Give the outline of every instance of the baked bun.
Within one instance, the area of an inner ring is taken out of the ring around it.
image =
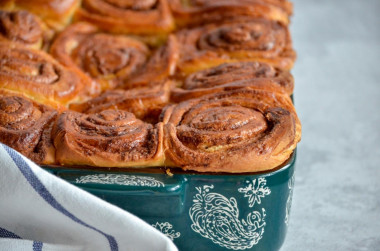
[[[181,81],[180,87],[172,89],[171,98],[173,102],[180,102],[188,99],[200,97],[208,94],[237,89],[246,88],[259,89],[291,95],[293,93],[294,85],[294,80],[292,76],[288,71],[277,69],[266,63],[254,62],[238,62],[234,63],[227,63],[191,74]]]
[[[42,51],[30,49],[22,46],[6,43],[0,43],[0,88],[22,93],[36,101],[43,104],[47,104],[56,107],[65,106],[74,101],[78,102],[87,99],[94,88],[91,81],[83,75],[72,69],[64,67],[49,55]]]
[[[84,165],[106,167],[141,167],[162,165],[164,159],[162,148],[162,139],[163,133],[162,122],[155,125],[149,124],[135,118],[133,114],[125,111],[111,110],[107,110],[97,113],[88,115],[79,113],[72,111],[66,111],[59,117],[53,129],[54,144],[57,150],[56,155],[57,161],[63,165]]]
[[[287,70],[291,69],[296,57],[295,53],[292,48],[292,44],[288,28],[284,25],[278,22],[262,19],[251,19],[243,21],[241,20],[227,23],[206,25],[190,29],[185,29],[177,33],[178,41],[180,45],[180,50],[179,69],[186,74],[212,67],[224,63],[230,62],[255,61],[268,63],[277,68]]]
[[[262,90],[240,89],[232,91],[213,94],[197,99],[193,99],[168,107],[162,115],[162,120],[165,124],[164,145],[167,165],[178,166],[185,170],[192,170],[200,172],[228,172],[232,173],[253,172],[268,170],[275,168],[287,160],[299,141],[301,134],[301,127],[289,96],[282,94],[278,94]]]
[[[14,43],[22,45],[30,48],[37,49],[46,49],[52,36],[53,36],[53,32],[36,16],[31,13],[22,10],[18,11],[4,11],[0,10],[0,41]]]
[[[86,23],[77,23],[70,26],[66,29],[56,38],[51,47],[51,54],[63,64],[69,67],[76,68],[85,73],[101,86],[102,91],[114,88],[120,85],[124,86],[131,82],[135,83],[152,81],[162,79],[174,72],[175,66],[178,56],[178,47],[174,37],[171,37],[165,45],[155,51],[151,51],[144,43],[134,38],[122,35],[115,35],[102,33],[96,26]]]
[[[292,4],[286,0],[237,0],[233,1],[229,0],[170,0],[170,5],[175,19],[178,26],[192,26],[209,23],[222,22],[233,19],[237,17],[242,17],[263,18],[276,21],[279,21],[285,24],[289,24],[289,17],[292,13]]]
[[[79,6],[81,0],[2,0],[2,3],[0,3],[0,8],[11,10],[18,10],[22,9],[33,13],[38,16],[50,27],[58,31],[62,30],[71,20],[72,16]]]
[[[32,160],[39,164],[53,164],[55,161],[55,151],[51,137],[51,131],[57,112],[53,109],[47,106],[39,104],[30,99],[20,94],[16,94],[8,91],[0,90],[0,142],[10,146]]]
[[[174,23],[167,0],[135,0],[131,1],[115,0],[82,0],[82,7],[76,12],[75,19],[78,21],[83,21],[91,23],[104,31],[121,34],[152,35],[159,37],[166,37],[166,35],[174,29]]]

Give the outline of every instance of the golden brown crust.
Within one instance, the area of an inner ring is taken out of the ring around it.
[[[160,114],[162,109],[169,101],[171,82],[169,81],[163,81],[161,82],[154,82],[147,85],[127,90],[123,90],[119,89],[106,91],[97,97],[90,100],[84,103],[76,104],[72,104],[69,108],[76,111],[86,113],[97,113],[101,111],[109,109],[122,110],[134,113],[136,117],[153,123],[158,121],[158,117]]]
[[[92,87],[91,82],[86,78],[77,72],[61,65],[49,55],[43,52],[12,44],[6,43],[0,43],[0,88],[22,93],[35,100],[41,103],[46,103],[57,107],[66,105],[71,102],[81,100],[87,98],[87,93]]]
[[[188,29],[183,30],[177,33],[177,38],[180,45],[180,50],[179,69],[186,74],[211,67],[228,62],[256,61],[269,63],[278,68],[288,70],[292,68],[296,56],[293,50],[289,31],[287,27],[278,22],[261,19],[248,19],[250,20],[229,22],[221,24],[214,24],[202,26],[198,28]]]
[[[70,111],[64,112],[58,119],[53,129],[53,133],[54,143],[57,150],[56,155],[57,160],[60,164],[67,165],[84,165],[110,167],[126,167],[131,166],[138,167],[162,165],[164,158],[162,152],[162,122],[154,126],[137,119],[132,113],[114,110],[107,110],[99,113],[88,115]]]
[[[6,3],[0,4],[0,6],[8,10],[18,10],[23,9],[33,13],[37,15],[50,27],[58,31],[63,29],[71,20],[72,16],[74,12],[79,6],[80,0],[17,0],[5,0]]]
[[[196,72],[187,76],[183,82],[182,86],[173,89],[171,95],[171,101],[178,102],[199,97],[209,94],[230,90],[245,88],[260,89],[274,92],[285,93],[289,95],[292,94],[294,86],[294,80],[291,74],[287,71],[277,69],[265,63],[253,62],[238,62],[236,63],[227,63],[201,71]]]
[[[173,73],[178,56],[178,46],[174,37],[170,37],[166,45],[164,45],[156,51],[151,53],[148,47],[143,43],[133,38],[121,35],[114,35],[101,33],[96,26],[86,23],[78,23],[70,26],[61,33],[55,40],[52,45],[51,50],[52,55],[65,65],[76,68],[88,74],[94,81],[100,85],[102,90],[112,89],[119,85],[127,88],[128,83],[139,84],[162,79]]]
[[[270,20],[279,21],[285,24],[289,24],[289,17],[292,13],[292,6],[290,2],[286,0],[238,0],[234,1],[228,0],[169,0],[170,6],[177,24],[180,26],[191,26],[210,23],[223,22],[239,17],[265,18]]]
[[[145,35],[164,35],[171,31],[174,27],[174,23],[167,0],[134,0],[130,1],[112,0],[83,0],[82,7],[76,14],[75,19],[79,21],[85,21],[94,24],[102,30],[113,33],[117,33]]]
[[[288,159],[300,139],[301,127],[289,96],[260,90],[241,89],[232,91],[214,94],[198,99],[193,99],[168,108],[162,116],[162,120],[165,124],[164,131],[165,135],[164,144],[165,154],[167,158],[167,164],[180,167],[186,170],[193,170],[201,172],[253,172],[273,169]]]
[[[15,95],[11,93],[0,89],[0,142],[5,144],[13,148],[37,163],[42,164],[53,164],[55,161],[55,150],[51,138],[51,132],[52,126],[57,115],[57,112],[47,106],[39,104],[21,95]]]
[[[26,11],[4,11],[0,10],[0,41],[20,44],[27,47],[31,48],[36,49],[46,48],[49,42],[53,35],[52,31],[48,29],[46,25],[36,16]]]

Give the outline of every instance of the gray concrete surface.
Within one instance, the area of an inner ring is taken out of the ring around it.
[[[295,186],[289,231],[282,251],[315,250],[380,250],[380,0],[294,0],[295,8],[295,15],[292,22],[292,30],[294,45],[298,53],[298,60],[293,71],[296,80],[295,97],[296,106],[303,125],[303,137],[298,149],[298,155]]]

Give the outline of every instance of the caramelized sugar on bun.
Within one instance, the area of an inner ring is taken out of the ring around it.
[[[71,69],[64,67],[49,55],[41,51],[31,49],[21,46],[10,45],[9,43],[0,43],[0,88],[22,93],[31,98],[41,103],[52,105],[57,107],[66,105],[71,102],[83,100],[88,96],[88,92],[93,89],[91,81],[79,73]]]
[[[223,91],[244,88],[261,89],[274,92],[292,94],[294,86],[294,80],[291,74],[287,71],[277,69],[266,63],[254,62],[239,62],[235,63],[227,63],[211,68],[191,74],[185,78],[181,87],[172,89],[171,98],[174,102],[178,102],[189,99],[203,96],[212,93],[222,92]]]
[[[300,139],[301,127],[289,96],[282,94],[278,94],[262,90],[241,89],[232,91],[213,94],[197,99],[193,99],[168,107],[162,115],[165,125],[164,147],[168,165],[179,166],[186,170],[193,170],[201,172],[253,172],[273,169],[287,160],[295,148],[297,143]]]
[[[60,34],[53,43],[51,49],[51,54],[66,66],[74,67],[86,73],[95,81],[100,84],[102,90],[112,89],[119,85],[125,85],[130,82],[147,82],[165,77],[174,71],[176,62],[178,57],[178,47],[173,36],[168,40],[167,44],[153,52],[142,42],[133,38],[121,35],[114,35],[102,33],[95,26],[85,23],[78,23],[72,25]]]
[[[51,164],[55,162],[55,150],[51,138],[51,132],[52,126],[57,115],[57,112],[47,106],[39,104],[27,98],[20,95],[15,95],[0,89],[0,142],[5,144],[13,148],[32,160],[39,164]]]
[[[293,50],[288,28],[282,24],[277,22],[261,19],[254,19],[252,20],[229,22],[228,23],[207,25],[191,29],[186,29],[178,32],[177,36],[180,47],[179,69],[186,74],[215,66],[220,64],[229,62],[256,61],[269,63],[277,68],[288,70],[292,68],[296,56]]]
[[[56,158],[60,164],[69,165],[85,165],[107,167],[126,167],[131,166],[138,167],[162,165],[164,158],[162,152],[162,139],[163,133],[162,122],[155,125],[149,124],[135,118],[133,114],[125,111],[111,110],[106,110],[101,112],[88,115],[70,111],[64,112],[59,118],[53,129],[54,144],[57,150]]]

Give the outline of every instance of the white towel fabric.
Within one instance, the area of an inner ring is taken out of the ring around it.
[[[7,146],[0,144],[0,250],[50,250],[59,251],[68,250],[72,251],[79,250],[109,250],[113,251],[122,250],[139,251],[150,250],[158,251],[165,250],[171,251],[177,249],[170,239],[151,226],[135,216],[92,195],[64,181],[45,171],[26,158]]]

